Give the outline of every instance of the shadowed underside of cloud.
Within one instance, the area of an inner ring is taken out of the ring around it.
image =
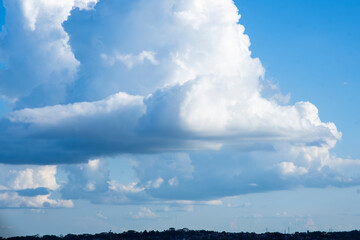
[[[20,196],[35,197],[33,196],[44,195],[48,195],[50,193],[48,189],[43,187],[39,187],[39,188],[32,189],[28,189],[18,190],[17,192]]]
[[[286,189],[298,186],[321,187],[332,185],[341,187],[359,184],[359,161],[339,158],[329,153],[341,136],[334,124],[321,122],[316,106],[308,102],[299,102],[293,105],[284,104],[280,99],[287,99],[277,92],[264,98],[264,70],[259,59],[251,57],[249,37],[244,34],[244,27],[240,24],[236,6],[231,0],[161,1],[150,0],[122,1],[69,0],[65,1],[4,1],[7,12],[5,28],[0,36],[0,62],[5,68],[0,70],[0,93],[12,109],[0,123],[2,134],[0,138],[0,162],[7,164],[79,164],[65,167],[69,180],[60,190],[66,200],[85,198],[98,203],[132,203],[146,201],[206,200],[247,193]],[[98,159],[107,156],[127,156],[136,164],[132,167],[139,181],[126,186],[109,177],[109,169]],[[41,185],[17,189],[6,187],[3,191],[22,197],[46,197],[46,186]]]

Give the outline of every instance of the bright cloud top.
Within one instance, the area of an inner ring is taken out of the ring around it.
[[[70,200],[58,200],[51,198],[52,192],[56,190],[60,187],[57,183],[55,177],[57,170],[56,166],[24,166],[18,167],[3,165],[1,165],[0,170],[1,175],[0,178],[0,208],[6,207],[17,208],[37,208],[56,207],[54,208],[63,207],[73,207],[73,202]]]
[[[251,57],[249,37],[244,34],[245,27],[238,23],[240,17],[233,1],[201,0],[168,1],[168,0],[132,1],[23,1],[4,1],[7,10],[5,30],[1,35],[1,64],[7,67],[0,69],[1,93],[5,99],[13,99],[12,110],[0,123],[4,133],[1,137],[0,162],[7,164],[49,164],[80,163],[79,168],[72,166],[66,169],[70,178],[61,191],[66,200],[83,198],[98,202],[128,203],[132,202],[185,199],[207,200],[246,193],[290,188],[301,185],[321,187],[329,185],[346,186],[359,184],[359,161],[339,158],[329,153],[341,136],[334,124],[320,121],[317,107],[308,102],[299,102],[294,105],[284,105],[278,92],[274,91],[272,96],[265,98],[262,91],[267,83],[263,81],[265,72],[259,59]],[[125,156],[131,160],[138,181],[127,185],[111,179],[105,163],[87,161],[107,156]],[[155,217],[149,209],[144,208],[132,217]],[[40,186],[54,190],[56,183]],[[104,194],[102,198],[97,197],[98,190]]]

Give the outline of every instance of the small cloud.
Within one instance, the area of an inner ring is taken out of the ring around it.
[[[32,209],[43,208],[72,208],[74,205],[72,201],[73,200],[65,200],[59,199],[57,200],[49,198],[51,197],[51,193],[50,193],[46,195],[38,195],[30,197],[28,196],[21,196],[15,191],[9,191],[7,192],[0,192],[0,208],[28,208]]]
[[[357,189],[356,192],[358,194],[360,194],[360,189]]]
[[[162,178],[160,178],[156,179],[156,180],[153,184],[152,186],[155,188],[159,188],[162,184],[164,181]]]
[[[164,181],[163,178],[160,177],[158,178],[154,181],[150,180],[147,182],[146,188],[156,188],[154,189],[160,188],[160,187]]]
[[[244,202],[246,203],[236,204],[228,203],[226,206],[229,208],[247,208],[252,206],[252,203],[250,202]]]
[[[280,93],[273,95],[271,98],[272,101],[275,101],[280,104],[288,104],[290,101],[291,95],[289,94],[284,95]]]
[[[277,212],[275,215],[278,217],[289,217],[290,215],[285,211],[281,213]]]
[[[176,200],[164,201],[165,203],[177,205],[210,205],[214,206],[215,205],[221,205],[223,204],[222,200],[216,199],[214,200],[201,201],[187,200]]]
[[[97,213],[96,216],[101,219],[106,220],[109,218],[105,216],[104,216],[102,212],[101,211]]]
[[[155,213],[151,211],[151,209],[145,207],[141,207],[140,211],[139,212],[135,214],[131,212],[130,213],[131,218],[136,219],[150,219],[155,218],[157,217]]]
[[[96,186],[94,182],[88,182],[85,187],[84,189],[85,191],[89,191],[90,192],[95,190],[96,188]]]
[[[175,212],[173,211],[180,212],[193,212],[194,210],[194,205],[186,204],[187,205],[173,204],[169,206],[166,206],[162,209],[155,211],[158,212]]]
[[[93,159],[95,160],[90,160],[88,161],[88,165],[91,169],[96,170],[98,169],[100,164],[100,160],[98,159]]]
[[[31,209],[29,210],[31,213],[40,214],[44,214],[47,212],[43,209]]]
[[[126,185],[124,185],[115,180],[110,180],[112,181],[108,181],[109,187],[109,189],[117,192],[121,192],[128,193],[126,192],[133,193],[137,193],[141,192],[145,190],[145,188],[141,187],[137,187],[138,183],[136,182],[132,182]]]
[[[297,166],[292,162],[281,162],[279,165],[279,166],[281,170],[282,174],[287,175],[303,175],[307,173],[308,173],[308,171],[305,167],[301,167]]]
[[[290,100],[291,96],[289,93],[285,95],[282,92],[281,94],[280,88],[278,83],[272,79],[267,79],[262,82],[261,91],[263,96],[273,102],[280,104],[288,104]]]
[[[55,190],[61,187],[57,184],[56,179],[57,167],[54,165],[44,165],[46,166],[24,167],[20,166],[19,168],[11,168],[7,171],[6,175],[8,175],[8,181],[7,183],[8,187],[14,190],[24,190],[23,193],[26,194],[35,194],[35,192],[45,192],[46,189]],[[47,195],[45,194],[39,194],[42,195]]]
[[[149,51],[143,51],[137,55],[129,54],[115,54],[112,56],[110,56],[106,54],[101,54],[100,57],[107,63],[111,66],[113,66],[116,62],[120,62],[124,64],[128,69],[130,69],[135,65],[139,64],[143,64],[145,60],[149,62],[153,65],[157,65],[159,63],[158,62],[155,57],[155,52]]]
[[[174,177],[170,179],[169,178],[168,182],[170,186],[177,186],[178,184],[178,178],[176,177]]]
[[[199,204],[209,205],[213,205],[213,206],[217,205],[218,206],[223,204],[224,203],[220,200],[218,199],[216,200],[200,201]]]

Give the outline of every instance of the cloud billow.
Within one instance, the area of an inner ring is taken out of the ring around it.
[[[134,169],[139,181],[131,185],[122,185],[109,179],[106,170],[99,177],[88,172],[72,179],[61,191],[66,199],[88,198],[94,200],[96,194],[91,194],[98,180],[110,199],[97,201],[113,201],[120,192],[125,203],[133,199],[148,201],[156,199],[189,199],[206,200],[247,193],[286,189],[298,186],[322,187],[330,184],[341,187],[359,184],[359,174],[348,169],[359,169],[359,160],[339,158],[329,153],[341,136],[334,123],[321,122],[317,108],[309,102],[299,102],[292,105],[283,104],[278,95],[263,97],[265,71],[259,59],[251,57],[249,37],[244,33],[245,27],[238,23],[240,16],[233,1],[166,1],[67,1],[63,4],[30,1],[25,5],[6,2],[7,18],[5,29],[10,34],[2,34],[0,50],[6,53],[1,60],[8,67],[0,70],[2,95],[7,99],[14,99],[11,110],[0,124],[3,134],[0,138],[0,162],[7,164],[85,164],[91,159],[129,154],[137,164]],[[36,40],[24,42],[15,52],[13,42],[22,42],[25,34]],[[26,49],[30,49],[27,57],[29,61],[17,61]],[[87,180],[94,178],[94,187],[85,192]],[[50,12],[61,10],[56,20]],[[22,16],[13,24],[8,23],[18,15]],[[75,170],[70,167],[67,172],[72,177]]]

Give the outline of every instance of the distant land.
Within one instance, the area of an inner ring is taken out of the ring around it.
[[[356,230],[344,232],[319,232],[321,231],[307,232],[284,233],[274,232],[258,233],[241,232],[237,233],[229,232],[219,232],[203,230],[190,230],[186,228],[178,229],[171,228],[163,231],[148,231],[138,232],[131,230],[122,233],[106,232],[94,234],[78,234],[80,235],[70,234],[57,236],[53,235],[47,235],[41,236],[37,235],[29,236],[23,236],[4,238],[0,237],[1,240],[80,240],[144,240],[148,239],[169,240],[183,240],[187,239],[202,240],[230,240],[234,239],[239,240],[283,240],[360,240],[360,231]]]

